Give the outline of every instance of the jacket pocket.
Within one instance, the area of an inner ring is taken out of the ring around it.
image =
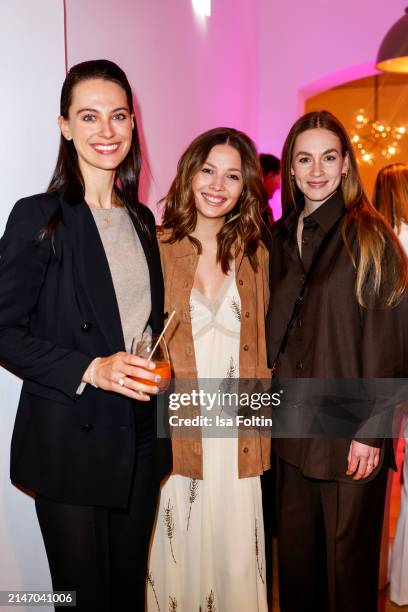
[[[66,395],[62,392],[56,389],[42,385],[33,381],[24,381],[22,389],[22,392],[26,392],[46,399],[71,406],[75,403],[73,399]]]

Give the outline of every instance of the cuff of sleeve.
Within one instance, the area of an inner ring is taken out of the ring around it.
[[[378,448],[381,448],[383,443],[383,439],[381,438],[367,438],[361,437],[357,435],[357,436],[353,438],[356,441],[362,444]]]
[[[82,395],[87,385],[87,383],[85,382],[81,382],[76,391],[76,395]]]

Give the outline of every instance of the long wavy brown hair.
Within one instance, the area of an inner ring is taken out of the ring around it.
[[[374,206],[381,212],[391,226],[399,233],[401,229],[401,223],[408,223],[408,164],[399,163],[395,163],[381,169],[377,176],[374,190],[373,201]]]
[[[347,156],[349,160],[349,169],[346,176],[342,176],[341,189],[346,207],[348,212],[345,219],[342,230],[344,242],[356,269],[356,298],[360,305],[365,306],[375,297],[379,297],[384,304],[391,306],[397,303],[408,286],[408,268],[405,255],[390,226],[370,202],[365,192],[359,173],[357,162],[350,139],[344,127],[338,119],[327,110],[310,112],[299,118],[292,127],[285,142],[282,157],[282,199],[284,215],[288,214],[290,210],[301,205],[304,196],[296,184],[291,178],[291,171],[295,141],[300,134],[311,129],[322,128],[333,132],[340,140],[343,158]]]
[[[233,260],[241,247],[255,271],[258,264],[256,253],[260,237],[260,211],[267,203],[267,195],[262,179],[262,175],[255,145],[247,135],[232,128],[215,128],[200,135],[191,143],[178,162],[177,173],[168,193],[164,199],[164,212],[161,227],[172,230],[167,242],[173,243],[187,236],[193,242],[200,254],[202,250],[202,246],[197,238],[191,235],[196,226],[197,214],[192,185],[193,178],[205,163],[212,148],[217,145],[227,144],[237,150],[240,155],[243,180],[243,189],[235,208],[227,215],[224,225],[217,235],[217,259],[225,275],[229,272]]]

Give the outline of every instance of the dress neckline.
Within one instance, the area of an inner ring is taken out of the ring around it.
[[[235,267],[234,262],[228,274],[226,275],[217,292],[213,298],[209,298],[200,291],[194,287],[192,288],[191,293],[204,304],[208,306],[212,310],[214,310],[215,305],[222,303],[227,292],[229,288],[235,277]]]

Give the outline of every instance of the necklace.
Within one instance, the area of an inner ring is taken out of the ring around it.
[[[96,209],[103,210],[104,212],[102,219],[105,225],[109,225],[111,221],[111,213],[112,209],[117,208],[123,208],[123,204],[118,197],[114,191],[112,198],[110,208],[104,208],[100,206],[94,206],[91,202],[87,202],[89,207]]]

